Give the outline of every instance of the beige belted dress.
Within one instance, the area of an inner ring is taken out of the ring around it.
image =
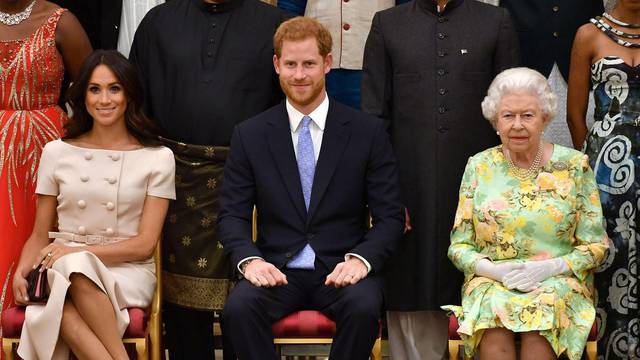
[[[43,149],[38,176],[36,194],[57,196],[58,231],[49,234],[55,243],[81,247],[119,241],[136,235],[147,195],[175,200],[175,186],[174,182],[175,164],[171,150],[165,147],[149,147],[128,151],[114,151],[78,147],[59,140],[48,143]],[[127,307],[147,307],[152,299],[156,282],[154,262],[152,258],[145,261],[116,264],[105,264],[97,257],[86,250],[64,256],[57,260],[48,272],[48,279],[51,291],[48,302],[43,305],[31,305],[27,307],[18,353],[23,359],[68,359],[69,348],[58,338],[64,303],[71,273],[82,273],[97,284],[107,295],[111,301],[117,318],[118,330],[123,334],[129,322]]]

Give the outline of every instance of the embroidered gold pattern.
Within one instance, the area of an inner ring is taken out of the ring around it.
[[[201,226],[204,228],[208,228],[211,224],[212,222],[210,218],[209,217],[205,217],[201,219]]]
[[[203,257],[200,257],[197,261],[197,266],[202,269],[206,268],[207,266],[207,259]]]
[[[186,247],[191,245],[192,240],[190,236],[184,236],[181,240],[182,245]]]
[[[215,149],[213,147],[207,146],[204,151],[205,151],[205,156],[208,157],[213,158],[215,155]]]
[[[163,271],[163,296],[164,300],[174,304],[189,308],[197,309],[218,310],[223,309],[227,297],[232,287],[231,282],[225,279],[202,278],[183,275]]]
[[[195,207],[196,203],[196,201],[195,197],[192,196],[188,196],[186,199],[186,205],[191,208]]]
[[[210,189],[215,189],[217,185],[217,182],[215,178],[210,178],[207,180],[207,184],[206,186]]]
[[[176,256],[174,254],[170,254],[169,257],[169,262],[173,264],[175,264],[176,260]]]
[[[14,200],[15,191],[23,192],[30,187],[34,187],[37,179],[37,168],[42,149],[46,143],[61,136],[61,125],[66,116],[57,105],[58,98],[64,72],[62,58],[55,46],[55,36],[56,24],[64,9],[57,9],[47,21],[26,39],[0,42],[3,46],[0,50],[2,61],[0,65],[0,174],[7,170],[7,187],[9,203],[0,205],[9,207],[13,224],[17,225]]]

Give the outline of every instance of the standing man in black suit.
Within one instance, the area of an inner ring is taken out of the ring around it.
[[[239,282],[230,295],[223,311],[222,327],[241,359],[276,359],[271,330],[272,323],[297,309],[318,309],[337,322],[337,328],[330,359],[367,359],[377,334],[382,301],[382,268],[403,230],[403,214],[394,156],[382,121],[328,99],[325,89],[325,75],[332,68],[331,37],[326,28],[313,19],[298,17],[282,23],[274,37],[274,65],[287,99],[282,103],[235,127],[220,196],[221,209],[218,221],[224,249],[245,279]],[[258,214],[258,239],[254,244],[251,239],[251,214],[255,204]],[[367,231],[367,211],[371,214],[373,226]]]

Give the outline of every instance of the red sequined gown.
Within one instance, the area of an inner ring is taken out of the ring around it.
[[[46,22],[27,38],[20,40],[0,41],[0,287],[0,315],[3,310],[13,305],[12,279],[23,244],[32,231],[35,214],[35,189],[38,164],[43,146],[48,142],[61,137],[62,125],[66,120],[66,115],[57,104],[63,77],[64,67],[61,55],[56,48],[55,35],[56,27],[64,9],[57,9]]]

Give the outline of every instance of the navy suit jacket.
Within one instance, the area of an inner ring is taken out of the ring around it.
[[[220,208],[218,220],[220,234],[226,254],[230,255],[233,265],[247,257],[260,256],[280,269],[309,242],[318,258],[331,271],[350,251],[363,257],[370,263],[373,272],[379,273],[402,234],[404,223],[404,209],[401,203],[395,158],[382,121],[330,99],[329,109],[313,183],[309,211],[305,207],[288,117],[284,101],[262,113],[237,125],[232,136],[230,153],[226,162],[223,183],[219,194]],[[254,203],[258,211],[258,240],[254,243],[251,239],[251,217]],[[368,230],[367,222],[369,211],[374,225]]]

